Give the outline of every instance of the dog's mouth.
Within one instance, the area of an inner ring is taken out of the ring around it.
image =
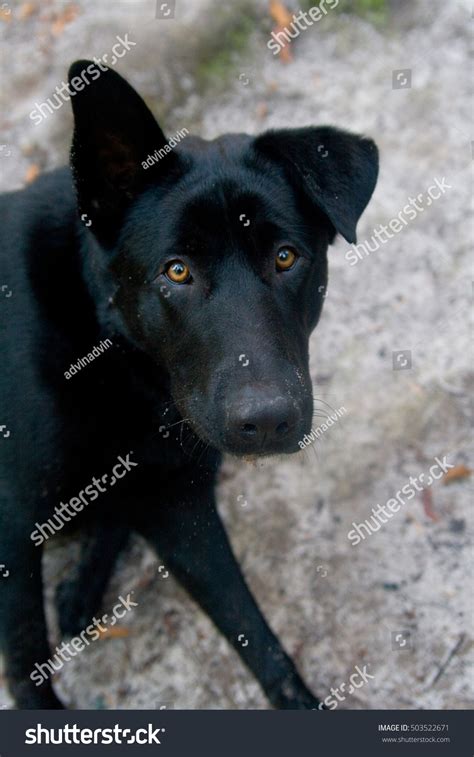
[[[301,449],[297,441],[290,444],[273,445],[269,445],[264,442],[258,449],[252,445],[243,445],[229,444],[216,439],[214,440],[202,433],[198,434],[196,430],[192,429],[194,435],[198,438],[201,443],[201,450],[203,445],[213,448],[224,454],[237,458],[245,462],[254,463],[259,459],[277,456],[296,454]],[[199,448],[196,444],[196,450]]]
[[[288,455],[297,453],[300,448],[298,444],[299,440],[293,435],[291,439],[277,440],[268,440],[265,436],[257,446],[251,442],[224,444],[221,450],[231,455],[248,461],[252,461],[258,458],[268,457],[278,455]]]

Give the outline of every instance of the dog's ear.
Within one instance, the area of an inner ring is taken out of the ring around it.
[[[258,152],[282,165],[290,181],[304,192],[308,198],[324,212],[336,230],[350,243],[356,242],[356,225],[374,190],[378,173],[378,151],[374,141],[331,127],[324,126],[272,131],[266,132],[255,139],[254,146]]]
[[[79,60],[71,65],[68,76],[71,91],[76,93],[71,96],[74,119],[74,132],[71,150],[71,165],[78,199],[79,213],[88,215],[85,221],[103,244],[113,244],[124,210],[137,195],[158,173],[169,172],[178,159],[173,152],[169,152],[152,168],[145,170],[142,164],[149,154],[165,145],[166,139],[152,114],[139,95],[120,75],[101,64],[101,68],[91,61]]]

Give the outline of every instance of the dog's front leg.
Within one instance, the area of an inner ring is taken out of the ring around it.
[[[179,499],[154,508],[154,521],[141,525],[139,529],[152,544],[168,567],[210,617],[217,627],[230,642],[257,679],[274,707],[288,709],[309,709],[318,707],[318,701],[307,688],[298,673],[295,666],[266,622],[246,584],[231,548],[225,531],[216,509],[212,488],[207,488],[191,499]]]
[[[34,666],[46,662],[51,655],[47,639],[47,633],[43,602],[43,590],[41,572],[41,562],[42,548],[33,545],[23,527],[19,536],[16,527],[10,521],[0,533],[0,552],[3,562],[8,570],[8,576],[0,578],[0,638],[2,650],[5,656],[5,668],[8,685],[13,698],[20,709],[59,709],[63,707],[53,691],[50,678],[43,680]],[[30,676],[36,670],[36,676],[36,685]]]

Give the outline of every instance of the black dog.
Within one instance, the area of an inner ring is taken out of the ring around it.
[[[279,708],[315,708],[318,704],[261,614],[240,573],[215,506],[214,489],[222,452],[250,456],[294,452],[312,424],[313,400],[308,364],[308,337],[319,320],[327,279],[327,249],[337,233],[354,243],[356,224],[374,189],[379,166],[374,142],[330,127],[272,131],[257,137],[234,133],[209,142],[187,136],[173,149],[143,101],[117,73],[106,69],[72,98],[75,122],[70,171],[62,168],[42,177],[26,190],[1,197],[2,268],[4,325],[2,332],[2,475],[0,481],[0,623],[8,683],[19,708],[61,708],[43,664],[51,657],[44,614],[41,569],[42,543],[58,531],[80,527],[86,535],[83,561],[76,577],[61,585],[58,598],[61,631],[87,638],[116,557],[132,530],[145,536],[169,568],[211,618],[257,678],[272,705]],[[92,63],[83,60],[72,65],[69,78],[82,75]],[[252,641],[246,647],[238,643],[240,633]]]

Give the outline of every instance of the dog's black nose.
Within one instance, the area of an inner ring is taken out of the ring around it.
[[[276,451],[285,447],[287,439],[299,424],[300,414],[296,404],[292,398],[281,394],[281,389],[270,385],[255,384],[242,387],[228,406],[228,440],[231,446],[241,447],[243,451],[254,452]]]

